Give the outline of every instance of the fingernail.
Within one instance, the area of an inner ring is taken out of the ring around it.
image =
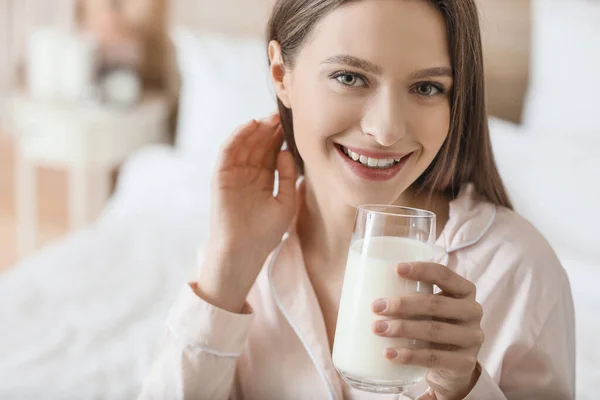
[[[412,269],[410,264],[400,264],[397,269],[398,273],[401,275],[407,275],[411,270]]]
[[[380,313],[378,312],[382,312],[387,309],[387,301],[384,299],[377,299],[377,300],[373,302],[372,307],[373,312]]]
[[[383,321],[376,321],[373,325],[373,329],[375,333],[383,333],[387,331],[389,326],[387,322]]]
[[[385,354],[386,358],[391,359],[396,359],[398,356],[398,351],[394,349],[388,348],[387,350],[386,348]]]

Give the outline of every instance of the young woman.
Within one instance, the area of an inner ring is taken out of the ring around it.
[[[382,356],[395,363],[428,367],[426,378],[402,398],[439,399],[574,399],[574,315],[569,282],[553,251],[536,230],[511,210],[511,205],[493,161],[486,118],[481,42],[475,0],[278,0],[270,20],[268,52],[280,113],[240,127],[222,149],[212,188],[214,196],[210,239],[196,281],[185,285],[170,314],[166,336],[140,397],[162,399],[358,399],[387,398],[350,389],[334,370],[331,353],[344,270],[356,207],[362,204],[396,204],[431,210],[437,214],[438,246],[442,251],[436,262],[398,265],[398,277],[439,285],[441,294],[388,297],[373,302],[373,314],[387,316],[387,324],[370,327],[375,335],[420,339],[439,345],[407,352],[389,348]],[[278,194],[273,198],[274,171],[278,170]],[[279,151],[285,139],[289,150]],[[297,173],[305,178],[297,186]]]

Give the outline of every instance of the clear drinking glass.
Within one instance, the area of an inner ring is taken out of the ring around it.
[[[357,389],[379,393],[403,393],[424,378],[426,368],[403,365],[391,362],[384,356],[386,348],[427,348],[428,343],[411,339],[381,337],[372,332],[372,323],[378,319],[387,319],[373,314],[372,303],[379,298],[397,297],[411,293],[433,293],[433,285],[403,279],[396,272],[398,263],[417,261],[432,261],[434,253],[436,217],[434,213],[405,207],[382,205],[367,205],[358,207],[346,266],[333,349],[333,362],[337,370],[349,385]]]

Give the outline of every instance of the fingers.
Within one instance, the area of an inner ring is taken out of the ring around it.
[[[385,337],[395,337],[420,340],[440,344],[452,345],[466,348],[475,347],[479,348],[483,344],[484,338],[483,332],[479,327],[475,328],[471,326],[457,325],[434,320],[384,320],[374,321],[372,329],[377,335]]]
[[[473,283],[452,271],[445,266],[436,263],[418,262],[402,264],[398,265],[398,274],[403,278],[415,281],[424,282],[434,284],[444,291],[446,295],[459,298],[475,298],[476,288]]]
[[[443,369],[450,370],[458,374],[470,374],[477,366],[477,357],[471,354],[464,353],[453,351],[447,351],[432,349],[406,349],[387,349],[385,353],[386,358],[395,363],[425,367],[429,369]]]
[[[283,203],[293,205],[296,199],[296,169],[294,159],[290,151],[288,150],[279,152],[277,159],[277,167],[279,178],[279,187],[277,195],[277,199]]]
[[[247,148],[247,159],[239,159],[241,163],[247,163],[252,166],[257,166],[263,163],[267,154],[271,148],[270,143],[272,143],[273,138],[279,127],[280,119],[278,114],[274,114],[265,120],[260,122],[259,126],[255,133],[248,139],[245,145]]]
[[[255,119],[254,119],[236,128],[231,136],[223,145],[220,152],[220,156],[218,162],[218,167],[222,167],[233,160],[235,160],[238,155],[239,150],[243,148],[243,144],[255,131],[259,124]]]
[[[270,170],[275,170],[277,166],[277,158],[282,146],[284,139],[283,129],[280,125],[277,129],[274,136],[272,137],[271,142],[270,148],[267,152],[264,162],[265,166]]]
[[[448,297],[438,294],[427,294],[416,293],[394,298],[384,298],[376,300],[372,306],[373,312],[381,316],[396,317],[404,319],[409,319],[423,316],[464,322],[475,321],[480,321],[483,315],[483,309],[479,303],[465,299],[459,299]]]
[[[251,165],[255,166],[261,163],[270,149],[269,143],[273,137],[279,124],[279,114],[274,114],[265,120],[260,121],[252,120],[236,129],[232,135],[224,144],[221,151],[218,167],[222,168],[227,165]]]

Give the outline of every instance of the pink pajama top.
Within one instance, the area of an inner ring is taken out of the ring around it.
[[[199,298],[188,284],[184,285],[169,314],[164,335],[139,399],[281,400],[415,399],[428,389],[425,379],[404,395],[378,395],[354,390],[348,387],[334,369],[323,316],[305,267],[299,241],[294,231],[290,231],[280,245],[269,257],[247,299],[249,306],[246,314],[234,314],[218,308]],[[574,313],[569,281],[555,254],[546,241],[531,225],[512,211],[477,199],[472,186],[468,184],[450,205],[450,217],[436,244],[440,250],[436,260],[476,284],[478,301],[485,309],[482,324],[486,339],[479,354],[481,376],[467,399],[480,400],[522,399],[526,400],[575,399],[575,354]]]

